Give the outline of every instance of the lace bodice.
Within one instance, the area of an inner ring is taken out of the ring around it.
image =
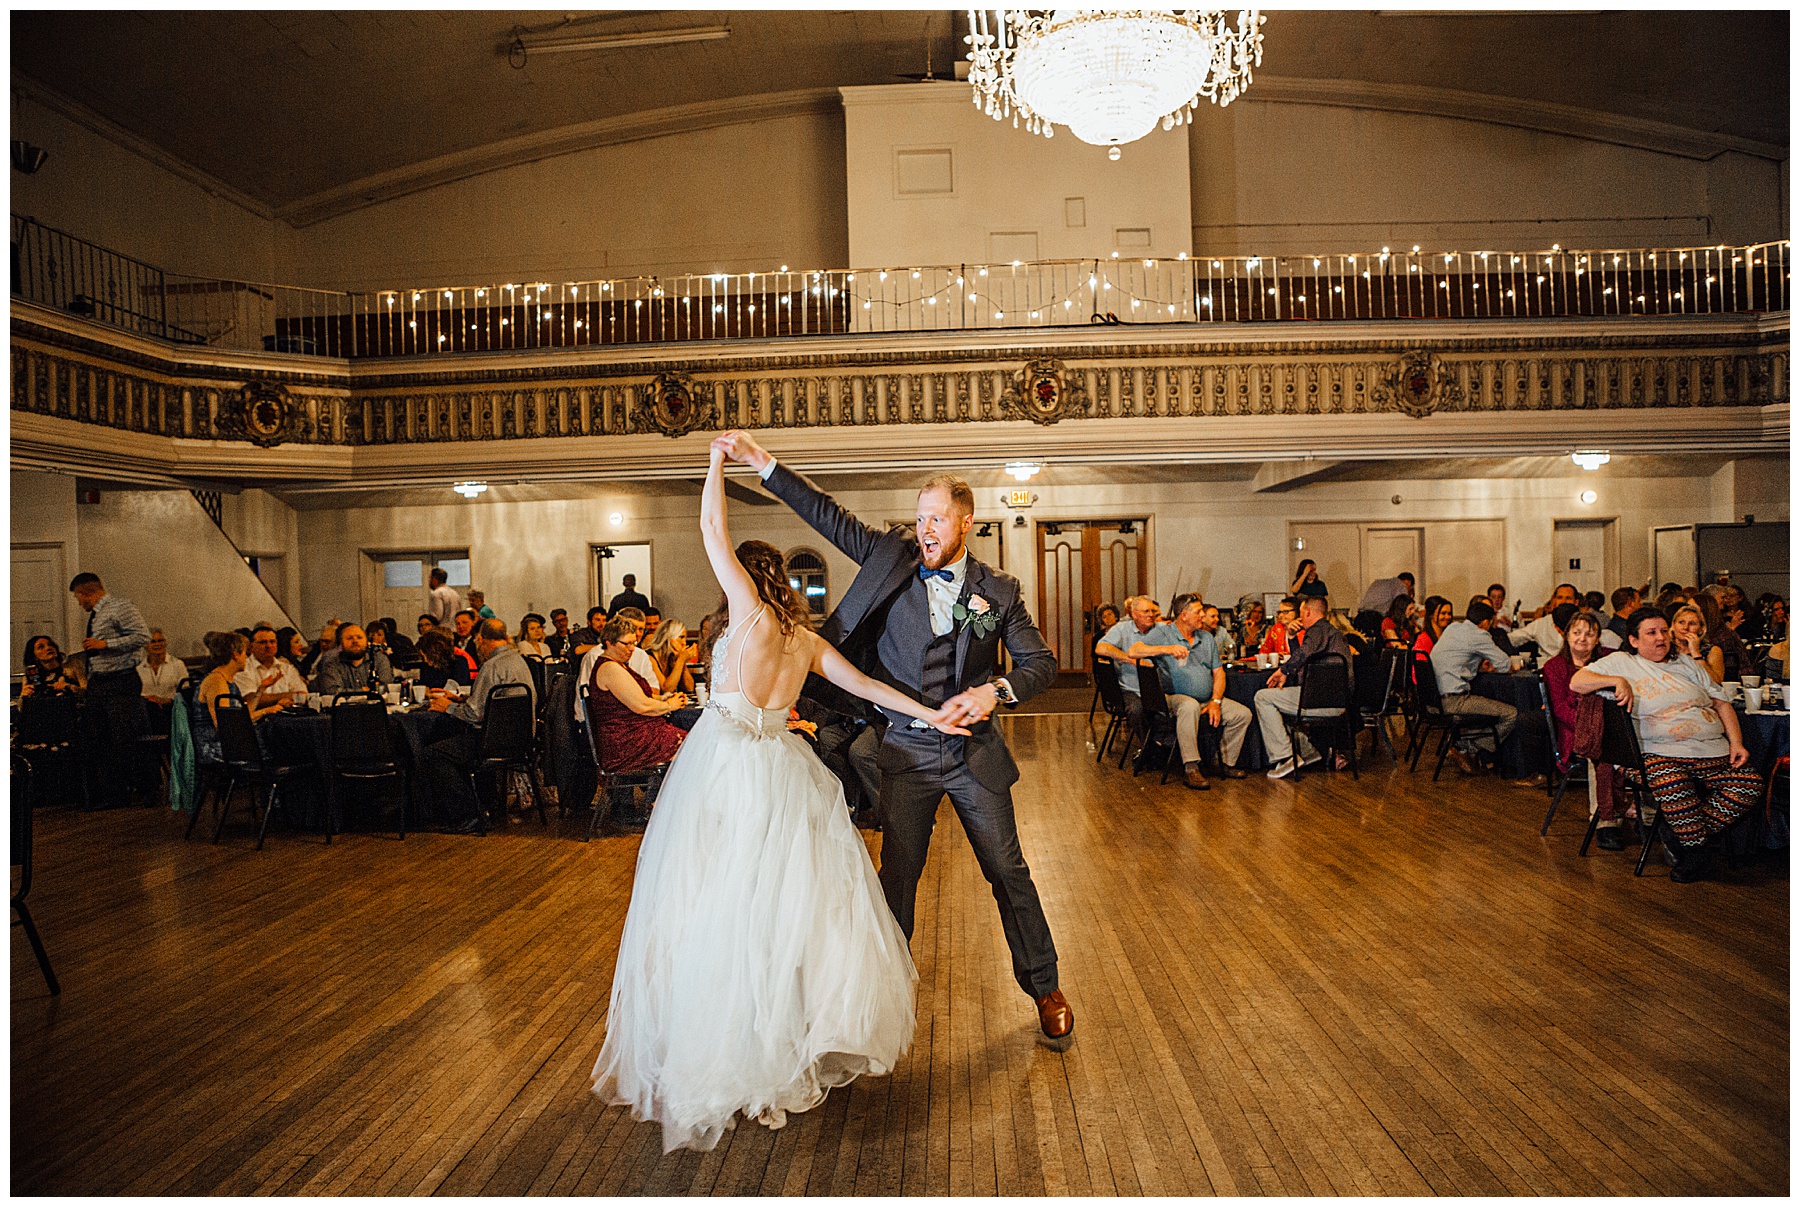
[[[756,705],[741,690],[739,674],[742,650],[732,657],[731,643],[736,634],[737,625],[727,626],[715,644],[711,663],[718,670],[707,706],[739,721],[761,735],[774,736],[787,732],[786,724],[795,700],[763,707]],[[754,612],[745,632],[759,622],[766,610],[766,605]]]

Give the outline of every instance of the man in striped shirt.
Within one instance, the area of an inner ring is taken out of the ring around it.
[[[97,574],[82,572],[71,581],[69,589],[88,616],[83,644],[88,666],[87,704],[84,727],[97,780],[93,797],[107,807],[126,803],[132,789],[150,792],[138,740],[148,730],[148,720],[138,668],[152,632],[130,600],[107,593]]]

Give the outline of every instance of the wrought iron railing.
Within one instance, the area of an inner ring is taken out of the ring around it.
[[[1660,249],[1439,252],[1407,251],[1309,256],[1148,258],[706,275],[399,288],[366,292],[331,291],[177,275],[17,216],[13,220],[13,295],[162,339],[245,350],[356,358],[888,332],[966,331],[1106,325],[1602,317],[1772,312],[1790,309],[1789,242]]]

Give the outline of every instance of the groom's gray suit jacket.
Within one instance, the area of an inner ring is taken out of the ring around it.
[[[764,485],[861,569],[818,633],[864,672],[921,700],[925,650],[933,638],[924,588],[918,577],[920,561],[915,534],[909,526],[882,533],[856,518],[808,480],[777,463]],[[989,681],[997,675],[1002,644],[1015,663],[1005,678],[1020,702],[1051,686],[1057,674],[1057,661],[1024,607],[1017,578],[969,557],[963,585],[962,601],[981,596],[998,622],[981,637],[966,622],[957,628],[955,687],[957,692]],[[979,783],[1000,791],[1018,779],[1018,770],[998,729],[989,720],[974,724],[964,742],[966,762]],[[885,772],[907,771],[924,751],[914,749],[917,732],[905,729],[910,718],[889,712],[891,723],[879,760]],[[859,711],[816,675],[810,679],[806,694],[839,711]]]

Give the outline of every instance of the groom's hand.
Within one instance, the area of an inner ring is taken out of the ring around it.
[[[745,431],[735,429],[721,434],[712,441],[711,447],[719,450],[735,462],[747,465],[760,474],[772,459],[771,455],[765,450]]]
[[[987,719],[999,703],[997,689],[991,684],[982,684],[965,691],[945,702],[944,708],[956,723],[971,723]]]

